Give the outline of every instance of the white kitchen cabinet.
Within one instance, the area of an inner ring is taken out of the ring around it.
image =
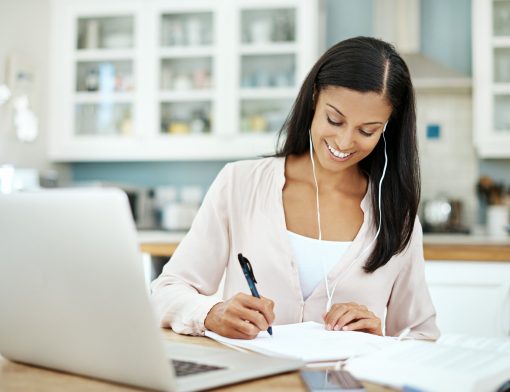
[[[437,313],[437,323],[442,333],[463,333],[480,336],[510,336],[510,262],[473,262],[451,261],[428,261],[425,268],[427,281]]]
[[[510,0],[473,0],[472,5],[473,76],[474,141],[480,157],[485,158],[510,158]]]
[[[52,0],[52,58],[50,90],[50,159],[61,161],[178,160],[238,159],[273,153],[277,133],[288,113],[302,81],[318,55],[320,0],[111,0]]]

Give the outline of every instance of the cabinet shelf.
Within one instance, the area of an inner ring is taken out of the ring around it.
[[[77,50],[75,53],[75,59],[78,61],[94,61],[117,60],[130,60],[134,59],[135,55],[135,51],[131,49],[126,50],[124,49],[100,49],[96,50]]]
[[[294,88],[243,88],[240,90],[239,97],[242,99],[293,99],[296,95],[298,91]]]
[[[510,83],[499,83],[493,85],[493,93],[496,95],[510,95]]]
[[[493,47],[498,48],[502,48],[509,47],[510,49],[510,36],[499,36],[497,37],[493,37],[492,40]]]
[[[79,92],[75,94],[74,102],[79,103],[102,103],[106,102],[111,103],[117,103],[115,102],[123,103],[130,102],[134,101],[134,93],[128,92],[113,92],[109,93],[101,92]]]
[[[177,58],[200,57],[210,57],[214,55],[214,48],[210,46],[195,46],[191,47],[187,46],[181,46],[177,47],[164,47],[160,48],[159,53],[159,58]]]
[[[213,100],[214,96],[214,90],[192,90],[190,91],[161,91],[159,95],[159,100],[162,102],[167,102],[190,101],[204,101]]]
[[[279,54],[291,54],[299,52],[297,44],[296,43],[269,43],[265,44],[245,44],[241,45],[240,50],[240,54],[245,55],[256,55]]]

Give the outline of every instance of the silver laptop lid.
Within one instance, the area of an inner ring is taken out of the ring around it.
[[[143,277],[142,261],[126,195],[117,189],[97,190],[57,190],[0,195],[0,353],[8,359],[129,384],[163,390],[175,390],[175,378],[162,347],[158,327],[151,309]]]

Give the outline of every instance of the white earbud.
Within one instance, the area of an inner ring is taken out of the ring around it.
[[[382,185],[386,172],[388,160],[386,148],[385,132],[388,122],[386,122],[383,127],[382,136],[384,144],[384,153],[385,161],[381,177],[378,188],[378,199],[379,221],[378,228],[374,237],[364,251],[353,260],[343,274],[343,279],[339,281],[340,275],[336,280],[331,291],[330,290],[327,275],[323,261],[321,260],[326,289],[328,300],[326,306],[326,313],[330,310],[335,289],[339,283],[343,281],[347,275],[347,273],[358,259],[362,257],[367,252],[378,237],[381,229],[382,219],[381,199]],[[315,164],[313,154],[313,144],[311,134],[311,130],[309,130],[310,157],[311,159],[313,176],[316,188],[316,201],[317,219],[319,235],[319,240],[322,240],[321,226],[318,183],[315,170]]]

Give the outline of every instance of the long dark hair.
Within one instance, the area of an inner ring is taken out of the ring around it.
[[[382,217],[381,230],[374,247],[363,268],[367,272],[372,272],[384,265],[395,255],[400,253],[407,247],[412,234],[420,197],[420,183],[419,164],[416,137],[416,120],[414,92],[408,67],[392,45],[378,39],[367,37],[355,37],[338,43],[326,51],[313,67],[304,81],[290,113],[280,131],[278,137],[277,157],[286,157],[292,154],[299,155],[309,152],[309,138],[308,134],[314,113],[313,94],[329,86],[340,86],[360,92],[374,92],[385,95],[393,108],[385,133],[387,147],[388,165],[382,188],[381,203]],[[359,168],[369,176],[372,194],[371,207],[376,225],[379,226],[378,195],[378,187],[384,164],[384,142],[381,138],[372,153],[359,163]],[[283,145],[279,142],[285,138]]]

